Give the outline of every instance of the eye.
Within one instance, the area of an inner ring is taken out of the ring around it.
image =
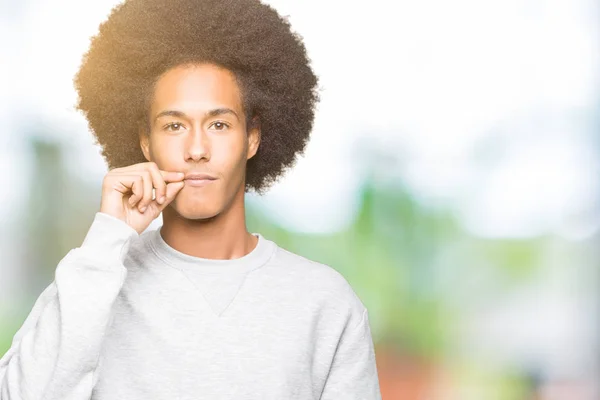
[[[230,127],[229,125],[225,123],[220,121],[216,121],[210,126],[214,126],[216,129],[217,130],[223,130]]]
[[[174,123],[170,123],[166,125],[165,125],[164,129],[166,130],[175,131],[179,130],[179,128],[183,126],[181,123],[175,122]],[[177,128],[175,129],[169,129],[171,128]]]

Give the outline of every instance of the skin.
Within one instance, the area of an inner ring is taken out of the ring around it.
[[[241,257],[254,250],[258,239],[246,230],[244,192],[247,160],[255,155],[260,142],[260,126],[247,130],[240,89],[233,74],[228,70],[212,64],[201,64],[192,66],[178,66],[164,73],[156,83],[150,110],[150,133],[140,132],[140,145],[146,159],[156,163],[160,170],[171,171],[208,173],[217,176],[216,180],[203,187],[194,187],[187,184],[178,192],[175,198],[163,211],[163,224],[160,233],[167,244],[178,251],[192,256],[210,259],[232,259]],[[210,116],[207,112],[218,109],[229,109],[233,111]],[[158,115],[166,111],[178,111],[180,115]]]

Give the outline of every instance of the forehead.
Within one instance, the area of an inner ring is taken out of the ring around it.
[[[202,64],[190,66],[180,66],[173,68],[161,75],[155,86],[151,110],[153,115],[165,109],[176,109],[191,115],[202,114],[207,110],[222,107],[228,107],[241,112],[241,94],[233,72],[212,64]]]

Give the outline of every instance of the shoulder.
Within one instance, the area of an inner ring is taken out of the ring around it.
[[[363,302],[344,275],[330,265],[313,260],[278,246],[275,255],[272,259],[270,264],[283,276],[282,281],[287,283],[288,289],[301,299],[306,299],[308,305],[321,314],[329,318],[338,319],[355,326],[361,322],[367,310]]]

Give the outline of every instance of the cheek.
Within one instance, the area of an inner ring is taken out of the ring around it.
[[[245,155],[245,147],[243,141],[242,143],[237,137],[236,140],[232,140],[224,141],[213,147],[211,157],[211,164],[215,164],[222,168],[223,172],[235,170],[237,171],[240,167],[245,165],[246,158]]]
[[[177,165],[177,162],[183,150],[182,144],[175,140],[164,140],[156,139],[152,144],[150,149],[153,160],[161,167],[166,167],[173,165]]]

